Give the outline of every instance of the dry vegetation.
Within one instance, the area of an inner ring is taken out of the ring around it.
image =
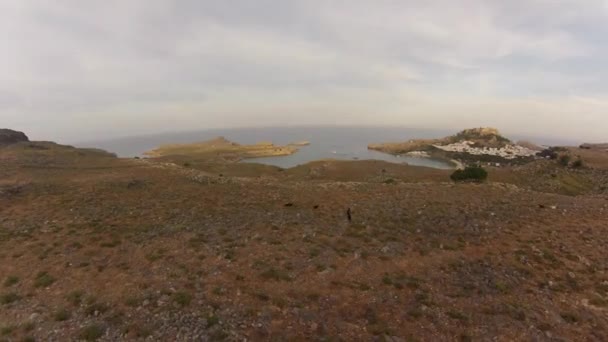
[[[0,150],[0,340],[14,341],[83,340],[345,340],[413,341],[434,340],[608,340],[608,241],[607,152],[571,150],[588,162],[581,168],[563,167],[556,161],[541,161],[513,168],[489,169],[490,179],[484,184],[454,184],[449,181],[450,172],[371,161],[349,162],[321,161],[287,170],[247,164],[220,164],[201,159],[192,161],[187,167],[164,160],[122,160],[98,151],[67,148],[52,144],[21,143]],[[346,208],[352,208],[352,223],[346,219]]]

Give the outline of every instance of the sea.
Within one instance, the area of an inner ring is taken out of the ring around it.
[[[119,138],[109,140],[78,143],[73,145],[80,147],[93,147],[102,149],[116,154],[120,157],[142,157],[144,153],[164,144],[187,143],[199,142],[222,136],[231,141],[241,144],[253,144],[264,141],[270,141],[276,145],[284,145],[295,142],[304,141],[309,141],[311,145],[298,147],[299,151],[293,155],[274,157],[247,159],[241,162],[266,164],[286,168],[293,167],[313,161],[326,159],[345,160],[381,160],[394,163],[422,166],[439,169],[451,169],[453,165],[445,161],[422,157],[396,156],[375,151],[368,150],[367,146],[372,143],[395,142],[402,142],[412,139],[445,137],[459,130],[444,130],[418,129],[398,127],[344,127],[322,126],[320,127],[279,127],[259,128],[215,129],[183,132],[165,133]]]

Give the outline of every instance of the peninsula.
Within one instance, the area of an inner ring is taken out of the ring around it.
[[[444,159],[466,164],[471,163],[520,164],[533,161],[542,148],[527,144],[517,144],[501,135],[496,128],[474,128],[464,130],[452,136],[438,139],[426,139],[410,140],[405,142],[370,144],[368,149],[398,155],[406,155]]]
[[[262,142],[252,145],[243,145],[232,142],[223,137],[218,137],[211,140],[188,144],[181,144],[165,145],[151,151],[145,153],[146,156],[153,157],[164,157],[187,156],[198,159],[204,159],[227,162],[237,162],[243,159],[265,157],[292,155],[299,150],[293,144],[286,146],[277,146],[270,142]]]

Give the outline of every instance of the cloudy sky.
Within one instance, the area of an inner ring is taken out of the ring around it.
[[[567,136],[583,140],[608,140],[608,0],[436,0],[421,1],[399,0],[81,0],[0,0],[0,126],[23,130],[36,139],[75,141],[158,132],[231,127],[339,124],[344,125],[381,125],[451,129],[457,130],[471,126],[496,126],[509,133],[554,137]]]

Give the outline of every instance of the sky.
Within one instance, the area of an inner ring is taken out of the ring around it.
[[[0,0],[0,126],[25,131],[31,138],[61,141],[83,141],[152,133],[213,128],[314,125],[355,125],[396,126],[460,130],[469,127],[493,126],[507,133],[535,136],[564,137],[586,141],[608,141],[608,0],[282,0],[52,0]]]

